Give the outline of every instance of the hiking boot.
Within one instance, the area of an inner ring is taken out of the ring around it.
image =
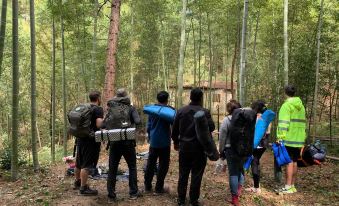
[[[192,202],[191,201],[190,206],[202,206],[204,205],[200,202],[198,201],[194,201],[196,202]]]
[[[90,189],[88,185],[84,186],[81,186],[80,188],[80,192],[79,190],[80,195],[87,196],[94,196],[98,195],[98,191],[96,190]]]
[[[153,194],[156,196],[161,195],[167,193],[169,193],[169,187],[163,187],[163,189],[159,191],[157,189]]]
[[[235,206],[240,206],[239,200],[239,196],[237,195],[233,195],[232,193],[232,199],[231,204]]]
[[[81,181],[82,180],[78,179],[74,181],[73,186],[73,190],[79,190],[81,186]]]
[[[114,195],[108,195],[108,203],[115,203],[117,200],[116,194],[112,194]]]
[[[239,184],[238,187],[238,191],[237,189],[238,195],[240,197],[242,192],[242,188],[243,186]]]
[[[178,198],[177,202],[178,206],[185,206],[185,200],[179,200]]]
[[[144,196],[139,192],[138,192],[135,194],[130,195],[129,199],[132,200],[136,200],[138,198]]]
[[[292,187],[288,188],[285,187],[280,189],[276,192],[279,194],[292,194],[296,192],[296,189]]]

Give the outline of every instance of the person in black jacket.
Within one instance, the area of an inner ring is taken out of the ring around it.
[[[178,205],[185,205],[186,194],[189,174],[191,173],[191,182],[189,195],[190,199],[190,204],[194,206],[200,205],[198,200],[200,195],[200,189],[202,178],[206,164],[207,159],[202,146],[197,139],[197,135],[195,130],[194,115],[197,111],[203,110],[205,112],[209,127],[210,132],[214,131],[215,127],[213,120],[212,120],[210,112],[202,107],[203,103],[203,92],[198,88],[191,89],[190,98],[190,104],[178,110],[174,123],[172,133],[172,139],[174,143],[174,147],[176,151],[179,151],[179,169],[178,192]]]

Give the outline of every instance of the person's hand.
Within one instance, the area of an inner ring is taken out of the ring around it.
[[[175,151],[179,151],[179,144],[174,144],[174,149]]]

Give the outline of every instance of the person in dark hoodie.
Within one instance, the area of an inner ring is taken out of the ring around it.
[[[171,141],[171,124],[153,115],[148,116],[147,131],[149,138],[150,147],[149,148],[149,155],[144,178],[145,192],[152,192],[152,181],[156,167],[157,159],[159,159],[159,168],[157,174],[157,181],[155,187],[155,195],[166,193],[168,189],[164,187],[164,181],[169,168],[170,159]],[[168,102],[169,95],[167,91],[162,91],[157,94],[158,105],[167,106]]]
[[[135,140],[123,140],[115,142],[110,142],[109,149],[109,172],[107,182],[107,186],[109,202],[112,202],[116,200],[115,185],[116,187],[116,177],[119,163],[122,155],[126,161],[128,165],[129,171],[129,189],[130,199],[136,199],[141,195],[138,190],[137,179],[136,154],[135,148],[136,144]],[[104,123],[107,129],[118,129],[130,127],[134,127],[140,124],[141,120],[139,115],[135,108],[133,107],[125,89],[118,89],[114,98],[107,103],[108,109],[109,111],[105,118]],[[121,118],[125,118],[125,121],[121,122]],[[120,117],[124,115],[126,117]]]
[[[207,157],[202,146],[198,141],[195,128],[194,117],[193,117],[196,112],[202,110],[205,112],[209,127],[209,131],[213,132],[215,128],[210,112],[202,107],[203,103],[203,92],[198,88],[191,89],[190,98],[190,104],[178,110],[173,126],[172,133],[172,138],[175,150],[179,151],[179,169],[178,192],[178,205],[185,205],[186,195],[189,175],[191,172],[191,182],[189,196],[191,205],[196,206],[201,205],[198,200],[200,195],[200,189],[202,178],[207,161]]]

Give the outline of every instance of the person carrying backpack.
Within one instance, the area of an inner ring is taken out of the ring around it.
[[[89,196],[98,194],[98,191],[90,188],[87,183],[89,173],[91,169],[95,168],[99,157],[101,143],[95,142],[94,133],[96,131],[98,131],[102,124],[103,118],[103,110],[100,106],[101,102],[101,95],[99,91],[94,91],[89,94],[90,104],[85,104],[79,105],[72,110],[68,115],[70,126],[69,132],[76,137],[76,161],[75,176],[74,189],[79,189],[80,195]]]
[[[234,110],[241,108],[240,103],[235,100],[231,100],[227,103],[226,108],[228,115],[224,119],[221,125],[220,129],[219,148],[219,152],[222,159],[226,159],[228,168],[229,178],[229,184],[232,197],[231,203],[235,205],[239,205],[239,202],[238,198],[240,194],[242,186],[244,182],[244,177],[241,163],[239,162],[239,158],[236,156],[231,147],[231,138],[230,134],[232,114],[233,114]]]
[[[178,205],[185,205],[187,188],[189,175],[191,172],[191,182],[189,196],[191,205],[196,206],[201,205],[198,200],[200,195],[200,187],[204,171],[207,161],[207,157],[202,146],[199,142],[197,137],[194,119],[194,115],[199,111],[204,110],[208,123],[209,132],[213,132],[215,128],[210,112],[202,107],[203,103],[203,92],[198,88],[191,89],[190,97],[191,101],[190,104],[179,109],[175,118],[172,131],[172,139],[174,143],[174,149],[179,152],[179,166],[178,195]]]
[[[256,193],[260,193],[261,191],[259,186],[260,178],[260,160],[263,154],[268,146],[268,142],[270,133],[270,125],[269,127],[266,131],[259,144],[253,151],[253,159],[251,165],[251,169],[253,178],[254,186],[249,188],[246,188],[245,191]],[[262,117],[261,116],[267,109],[265,101],[259,100],[252,103],[251,107],[257,114],[257,120]]]
[[[288,85],[284,87],[287,98],[281,107],[279,111],[279,115],[277,133],[277,141],[283,141],[286,147],[286,149],[292,161],[286,167],[286,178],[285,187],[281,188],[278,192],[284,194],[289,194],[297,192],[295,185],[296,178],[297,174],[297,162],[300,157],[300,153],[301,149],[304,145],[306,138],[306,124],[305,109],[303,103],[299,97],[295,97],[296,89],[293,85]]]
[[[152,181],[156,167],[157,159],[159,159],[159,166],[157,174],[157,181],[155,187],[155,195],[163,194],[169,188],[164,188],[164,181],[169,168],[170,161],[171,139],[171,127],[170,123],[154,115],[149,115],[148,120],[147,127],[147,131],[150,143],[149,152],[144,179],[145,191],[150,193],[152,190]],[[157,94],[158,105],[167,106],[168,102],[169,95],[167,91],[162,91]]]
[[[107,187],[109,202],[113,202],[116,201],[116,195],[115,191],[116,183],[116,177],[119,164],[121,157],[123,156],[127,163],[129,170],[129,190],[130,199],[134,200],[141,196],[138,190],[137,179],[136,152],[135,148],[136,144],[135,140],[119,140],[121,141],[109,142],[109,170],[107,182]],[[141,123],[141,120],[137,111],[131,104],[130,98],[129,98],[125,89],[118,89],[114,98],[107,103],[108,108],[108,112],[104,120],[104,124],[106,128],[110,130],[115,129],[132,128]]]

